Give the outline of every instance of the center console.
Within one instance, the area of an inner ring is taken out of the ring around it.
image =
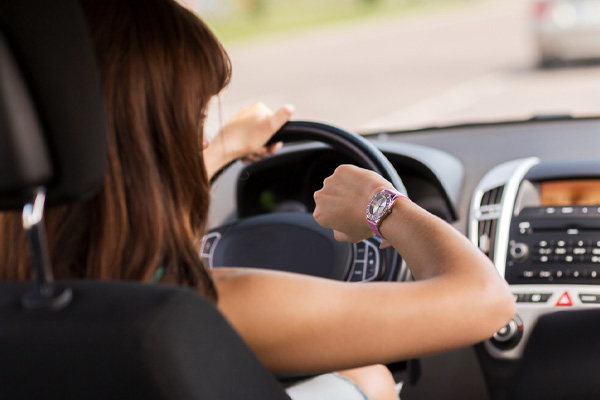
[[[517,303],[517,314],[513,320],[485,343],[486,350],[494,357],[501,359],[520,359],[530,333],[541,315],[561,310],[571,310],[595,307],[600,307],[600,160],[588,160],[543,162],[536,158],[525,158],[500,165],[488,173],[479,183],[472,200],[469,227],[469,236],[472,242],[492,259],[498,271],[508,281]]]

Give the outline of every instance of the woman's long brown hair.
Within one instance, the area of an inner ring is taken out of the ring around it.
[[[151,280],[159,267],[163,267],[168,280],[196,287],[209,298],[216,300],[216,289],[198,254],[198,241],[203,232],[207,214],[210,188],[202,157],[202,141],[204,114],[209,100],[227,84],[230,77],[230,62],[221,45],[204,23],[189,11],[171,0],[80,0],[90,28],[99,64],[107,123],[108,167],[100,193],[90,200],[49,210],[46,215],[46,226],[53,269],[57,278],[82,278],[112,280]],[[0,217],[0,279],[31,279],[26,242],[20,226],[20,216],[7,214]]]

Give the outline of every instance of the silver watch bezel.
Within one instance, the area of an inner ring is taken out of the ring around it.
[[[397,194],[392,192],[388,189],[384,189],[375,194],[368,203],[366,213],[367,215],[367,219],[375,223],[376,223],[378,227],[380,223],[384,217],[390,213],[393,202],[397,196]],[[381,198],[385,198],[386,203],[382,210],[375,214],[371,211],[373,203],[378,202]]]

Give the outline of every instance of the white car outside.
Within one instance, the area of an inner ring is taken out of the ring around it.
[[[533,2],[532,15],[532,28],[541,66],[548,66],[563,61],[595,59],[600,58],[600,0],[537,0]]]

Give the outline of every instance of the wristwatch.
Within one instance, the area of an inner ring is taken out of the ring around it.
[[[394,201],[399,197],[407,198],[407,196],[395,190],[385,189],[374,195],[368,204],[366,212],[368,222],[375,235],[384,238],[379,229],[380,226],[383,221],[391,212]]]

